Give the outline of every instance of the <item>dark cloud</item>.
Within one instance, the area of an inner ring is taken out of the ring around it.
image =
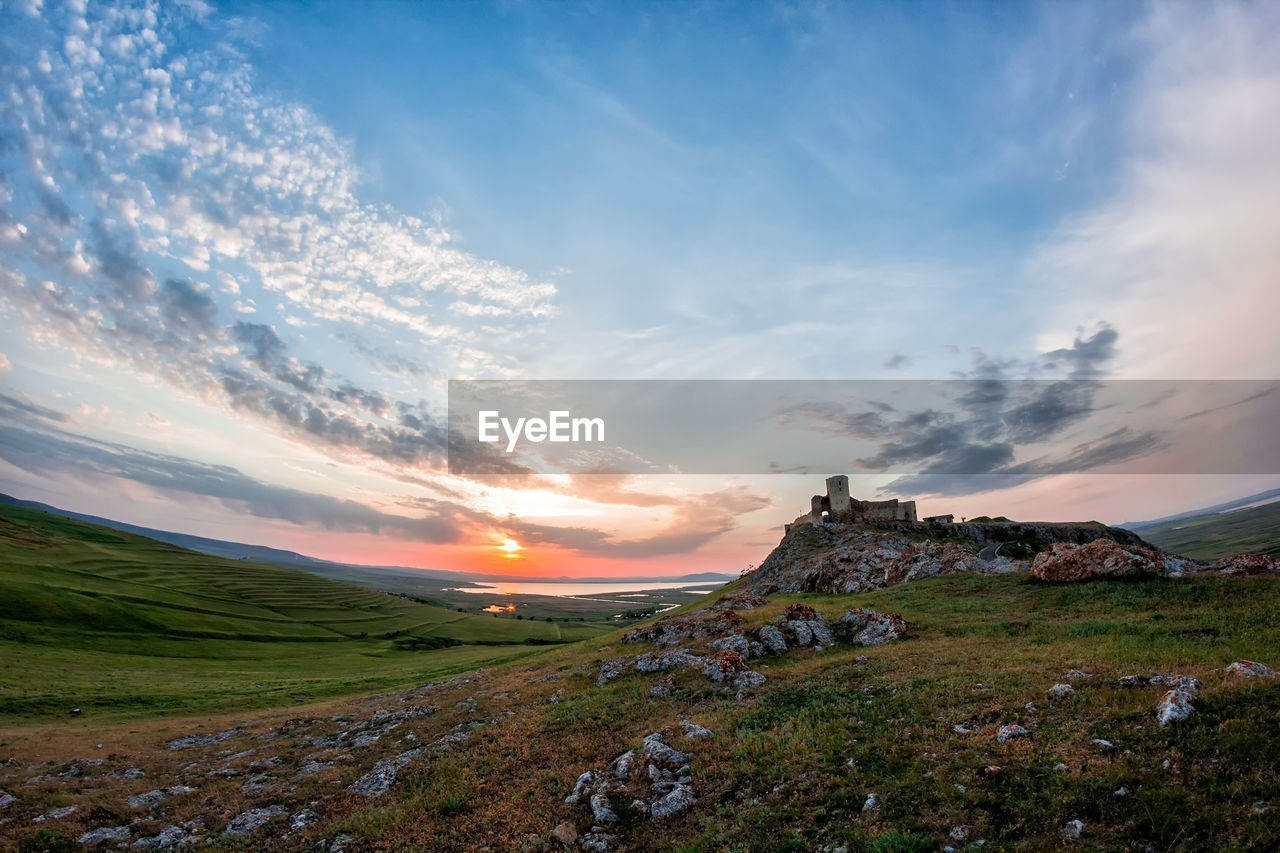
[[[283,363],[287,348],[271,326],[263,324],[238,321],[229,330],[232,338],[240,344],[251,362],[266,370],[273,370]]]
[[[154,289],[154,277],[141,259],[141,253],[136,244],[136,238],[127,228],[116,225],[108,225],[102,218],[92,221],[90,247],[97,262],[97,271],[112,285],[119,296],[136,304],[146,299]]]
[[[0,421],[0,458],[36,476],[74,477],[81,480],[124,479],[167,491],[218,500],[236,512],[245,512],[256,517],[345,532],[394,533],[426,542],[447,543],[463,540],[468,526],[473,526],[480,520],[469,510],[453,503],[437,502],[427,518],[411,518],[383,513],[356,502],[263,483],[227,466],[214,465],[97,440],[54,429],[36,431]]]
[[[1034,460],[1008,468],[1009,473],[1030,473],[1038,475],[1078,473],[1129,461],[1167,448],[1160,433],[1153,431],[1135,431],[1127,427],[1122,427],[1097,439],[1075,445],[1066,455],[1056,458],[1048,457]]]
[[[0,417],[16,417],[31,416],[48,421],[64,423],[70,419],[64,414],[32,402],[5,394],[0,394]]]
[[[893,370],[902,368],[910,364],[910,358],[902,354],[895,354],[884,362],[882,366],[887,369]]]
[[[1242,406],[1269,396],[1276,392],[1277,388],[1273,386],[1248,395],[1231,403],[1199,410],[1193,413],[1180,417],[1180,421],[1192,420],[1212,413]]]
[[[200,335],[211,335],[216,331],[218,310],[216,305],[205,289],[200,288],[189,280],[168,279],[164,282],[158,293],[161,314],[170,331],[183,331]]]
[[[1043,369],[1056,372],[1066,371],[1068,379],[1094,379],[1102,377],[1105,373],[1105,365],[1112,361],[1116,354],[1116,345],[1119,336],[1117,332],[1105,323],[1090,338],[1084,338],[1082,333],[1076,337],[1071,347],[1059,349],[1043,354],[1040,359]]]
[[[1000,415],[1011,441],[1018,444],[1026,444],[1048,440],[1068,426],[1086,419],[1094,410],[1093,400],[1099,388],[1096,383],[1080,381],[1052,382],[1033,391],[1033,399],[1010,408]]]

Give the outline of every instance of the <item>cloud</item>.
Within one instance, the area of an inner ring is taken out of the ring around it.
[[[457,542],[481,521],[472,511],[454,503],[436,502],[426,517],[413,518],[385,513],[356,502],[264,483],[228,466],[212,465],[176,456],[161,454],[48,428],[37,431],[9,423],[0,423],[0,458],[38,477],[71,477],[83,481],[124,479],[171,493],[215,499],[240,514],[345,532],[392,533],[420,541],[435,543]]]
[[[1118,333],[1108,325],[1102,324],[1101,328],[1092,336],[1086,339],[1079,332],[1071,347],[1053,350],[1042,355],[1039,359],[1044,370],[1055,372],[1060,372],[1064,364],[1067,368],[1067,378],[1072,379],[1093,379],[1104,375],[1104,368],[1115,359]]]
[[[1280,8],[1273,3],[1153,3],[1129,35],[1135,78],[1126,94],[1119,127],[1122,155],[1108,184],[1114,189],[1070,217],[1043,240],[1026,265],[1026,279],[1045,315],[1087,325],[1103,315],[1125,335],[1125,375],[1137,378],[1271,378],[1280,359],[1280,337],[1258,326],[1258,318],[1280,316],[1280,242],[1275,241],[1274,226],[1280,215],[1280,112],[1273,107],[1280,102]]]
[[[707,494],[688,496],[665,501],[674,505],[671,520],[652,535],[631,539],[620,539],[595,529],[553,527],[514,520],[507,521],[504,527],[523,541],[558,545],[593,555],[615,558],[642,559],[687,554],[736,528],[738,516],[772,506],[770,499],[752,493],[743,487],[735,487]]]
[[[882,366],[891,370],[895,370],[909,365],[912,359],[902,354],[895,354],[884,362]]]
[[[651,535],[624,540],[607,531],[577,526],[554,526],[494,515],[471,508],[457,492],[457,499],[407,498],[400,502],[421,514],[408,516],[382,511],[358,502],[266,483],[226,465],[216,465],[77,434],[64,428],[70,419],[55,410],[15,397],[0,394],[0,459],[42,479],[69,478],[84,482],[126,480],[161,490],[182,500],[183,496],[216,500],[239,514],[336,531],[394,535],[422,543],[445,544],[473,541],[499,533],[533,544],[546,544],[605,558],[645,558],[687,553],[735,528],[737,517],[770,506],[770,500],[738,486],[706,494],[653,497],[618,487],[613,500],[637,506],[666,507],[671,519]],[[567,491],[590,490],[587,478],[574,478]]]
[[[15,417],[29,418],[33,417],[45,421],[57,423],[65,423],[70,420],[67,416],[60,412],[27,400],[5,394],[0,394],[0,417],[16,418]]]
[[[301,336],[276,330],[317,324],[347,340],[412,341],[412,349],[363,346],[395,374],[425,376],[417,351],[430,348],[433,376],[481,371],[500,377],[516,370],[555,307],[555,288],[516,269],[465,251],[443,226],[362,201],[354,190],[359,178],[348,146],[306,108],[261,91],[237,41],[252,29],[182,5],[141,2],[107,6],[87,15],[74,4],[47,9],[37,19],[0,9],[0,191],[0,304],[23,323],[26,333],[74,355],[154,376],[335,455],[365,454],[387,463],[434,468],[444,464],[445,436],[429,406],[333,369],[331,348],[295,353]],[[263,322],[225,321],[253,304],[277,306]]]
[[[158,299],[164,321],[170,330],[178,330],[199,336],[213,335],[217,328],[218,309],[216,303],[207,294],[208,287],[202,287],[189,280],[168,279],[160,288]]]

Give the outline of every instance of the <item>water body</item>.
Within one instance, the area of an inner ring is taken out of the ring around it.
[[[480,594],[563,596],[607,596],[611,594],[657,590],[680,590],[695,594],[706,594],[719,587],[709,587],[706,581],[696,584],[673,582],[572,582],[503,581],[499,582],[478,582],[473,586],[456,588],[452,591]]]

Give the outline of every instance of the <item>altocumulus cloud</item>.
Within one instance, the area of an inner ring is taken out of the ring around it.
[[[365,337],[388,341],[405,334],[428,351],[439,372],[508,375],[554,310],[555,286],[463,250],[442,227],[361,201],[353,190],[358,177],[347,147],[307,109],[260,93],[236,42],[238,29],[198,4],[129,3],[107,6],[37,4],[0,11],[0,301],[31,335],[82,356],[152,374],[336,455],[362,454],[397,465],[438,469],[444,449],[443,433],[429,407],[418,399],[401,400],[307,357],[295,356],[272,322],[234,320],[250,303],[276,303],[279,320],[322,324],[359,354]],[[418,359],[393,353],[385,359],[412,366]]]

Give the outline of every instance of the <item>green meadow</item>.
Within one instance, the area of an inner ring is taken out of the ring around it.
[[[1137,531],[1143,538],[1170,552],[1197,558],[1214,560],[1234,554],[1249,553],[1280,555],[1280,500],[1260,506],[1166,522],[1157,525],[1139,527]]]
[[[596,622],[519,621],[453,611],[286,568],[204,555],[135,535],[24,508],[0,506],[0,719],[9,721],[65,715],[78,706],[83,712],[119,716],[205,712],[277,705],[406,685],[536,653],[542,645],[569,642],[597,635],[610,627]]]

